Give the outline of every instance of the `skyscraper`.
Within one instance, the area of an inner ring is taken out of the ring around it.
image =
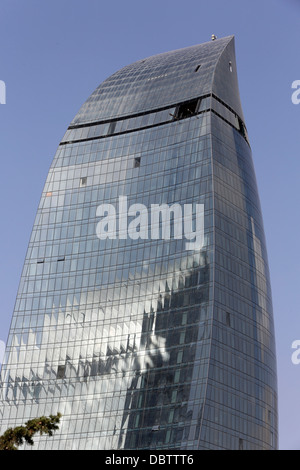
[[[198,45],[150,57],[123,68],[101,84],[83,105],[73,120],[59,146],[48,174],[28,247],[7,345],[7,358],[2,368],[0,405],[1,431],[37,416],[62,413],[61,429],[51,438],[37,438],[35,449],[275,449],[277,445],[277,381],[271,294],[262,217],[248,138],[239,96],[233,36]]]

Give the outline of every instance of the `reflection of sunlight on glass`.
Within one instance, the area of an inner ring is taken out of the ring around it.
[[[4,342],[0,340],[0,367],[1,365],[4,357],[5,349],[5,342]]]

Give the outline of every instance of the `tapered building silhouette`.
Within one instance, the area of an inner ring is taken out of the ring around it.
[[[35,449],[277,449],[277,384],[272,305],[264,231],[252,158],[239,96],[233,36],[140,60],[118,71],[101,84],[83,105],[69,127],[57,150],[42,195],[28,248],[7,344],[6,359],[2,367],[0,411],[1,431],[41,415],[63,413],[60,429],[52,438],[36,438]]]

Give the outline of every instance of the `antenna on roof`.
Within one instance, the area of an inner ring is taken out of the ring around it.
[[[217,40],[217,36],[214,34],[213,33],[211,38],[213,42],[216,38]]]

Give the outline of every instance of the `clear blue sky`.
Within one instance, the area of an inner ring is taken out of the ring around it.
[[[110,2],[99,0],[0,0],[0,79],[6,83],[6,105],[0,105],[0,148],[1,170],[0,199],[1,216],[0,247],[1,268],[0,273],[0,341],[6,341],[24,259],[37,207],[50,164],[63,134],[81,105],[100,82],[123,66],[148,56],[208,41],[213,33],[220,37],[235,34],[236,50],[241,99],[253,153],[264,218],[271,274],[277,345],[281,449],[300,449],[300,399],[300,367],[291,362],[291,343],[300,338],[300,259],[298,247],[300,226],[299,218],[300,186],[300,106],[292,103],[292,82],[300,79],[300,0],[164,0],[117,0]]]

